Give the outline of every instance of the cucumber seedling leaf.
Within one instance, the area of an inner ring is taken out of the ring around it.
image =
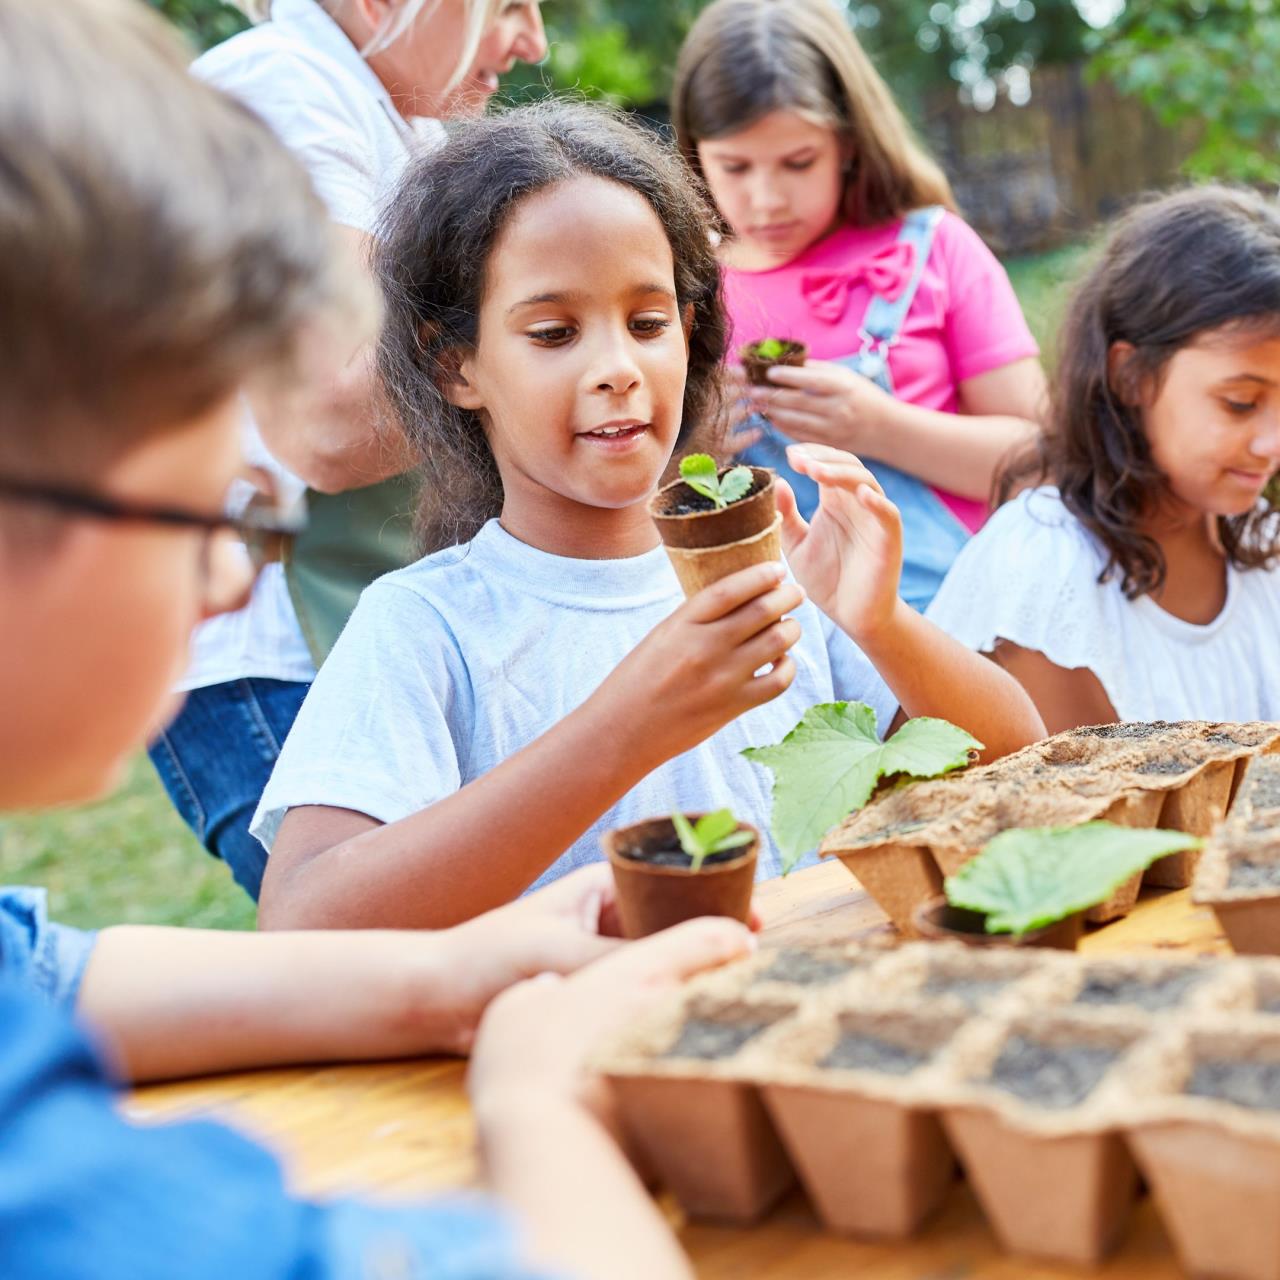
[[[1157,829],[1136,829],[1098,820],[1075,827],[1014,829],[994,837],[980,853],[943,884],[949,904],[985,914],[987,932],[1020,934],[1048,925],[1105,901],[1118,886],[1162,856],[1200,847],[1203,841],[1186,833]]]
[[[712,501],[718,510],[747,495],[755,477],[748,466],[736,466],[720,478],[715,460],[707,454],[694,454],[683,457],[679,469],[681,478],[691,489]]]
[[[910,720],[883,744],[878,737],[874,712],[866,703],[834,702],[812,707],[779,744],[744,749],[743,756],[770,769],[774,775],[771,831],[780,850],[784,874],[833,827],[866,804],[881,777],[897,774],[918,778],[933,777],[970,764],[971,754],[983,745],[965,731],[941,719],[926,717]]]
[[[739,821],[728,808],[703,815],[694,825],[683,813],[673,812],[671,816],[682,850],[690,857],[693,871],[699,870],[704,860],[713,854],[749,844],[753,838],[752,832],[739,829]]]

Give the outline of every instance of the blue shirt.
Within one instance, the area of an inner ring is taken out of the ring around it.
[[[347,1200],[314,1205],[286,1195],[277,1164],[265,1151],[224,1127],[205,1122],[153,1128],[133,1128],[116,1113],[116,1092],[89,1041],[65,1013],[48,1006],[75,991],[93,936],[48,924],[39,891],[0,890],[0,1246],[0,1276],[8,1280],[387,1280],[531,1280],[533,1274],[519,1261],[511,1223],[480,1197],[441,1198],[412,1209],[382,1209]]]

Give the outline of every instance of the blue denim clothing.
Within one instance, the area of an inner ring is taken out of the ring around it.
[[[532,1280],[532,1273],[518,1261],[511,1225],[492,1205],[478,1198],[437,1199],[412,1209],[382,1209],[349,1201],[313,1205],[286,1195],[277,1165],[265,1151],[222,1126],[204,1122],[153,1128],[133,1128],[115,1111],[113,1090],[88,1042],[67,1016],[48,1009],[13,985],[0,982],[0,1234],[0,1275],[9,1280],[364,1280]]]
[[[898,594],[909,604],[923,612],[936,593],[952,562],[969,538],[969,532],[935,492],[921,480],[881,461],[866,457],[864,461],[902,517],[904,560]],[[935,207],[911,211],[904,220],[899,240],[915,248],[915,268],[908,284],[894,301],[874,294],[862,323],[863,349],[835,361],[868,378],[892,395],[895,391],[887,354],[896,341],[919,286],[943,210]],[[807,519],[816,511],[820,495],[817,483],[793,470],[786,459],[786,448],[793,442],[761,415],[754,415],[745,426],[761,431],[761,438],[742,454],[743,462],[776,470],[793,488],[800,514]]]
[[[150,757],[176,809],[209,852],[226,863],[237,882],[257,900],[268,853],[249,831],[249,824],[278,756],[309,687],[308,683],[246,677],[190,691],[181,712],[149,749]]]
[[[47,918],[45,890],[27,887],[0,887],[0,978],[23,988],[46,1004],[70,1007],[74,1005],[85,968],[98,934],[52,923]]]

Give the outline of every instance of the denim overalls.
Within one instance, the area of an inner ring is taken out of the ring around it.
[[[863,459],[901,514],[903,526],[904,560],[899,592],[905,602],[922,611],[932,599],[950,565],[970,535],[968,530],[931,488],[922,481],[879,460]],[[898,338],[922,278],[942,209],[933,207],[912,211],[905,218],[898,240],[915,248],[913,275],[894,302],[874,293],[859,333],[863,343],[860,351],[835,361],[869,378],[891,394],[895,393],[887,354]],[[800,513],[808,519],[818,507],[818,485],[790,468],[784,451],[792,441],[758,414],[747,425],[762,430],[762,438],[742,453],[744,462],[774,468],[794,489]]]

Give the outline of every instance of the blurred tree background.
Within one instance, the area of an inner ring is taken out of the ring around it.
[[[1023,106],[1034,98],[1037,69],[1088,65],[1091,78],[1107,77],[1122,93],[1141,99],[1165,128],[1187,131],[1190,140],[1183,166],[1190,175],[1280,183],[1280,9],[1275,0],[835,0],[910,114],[921,123],[940,92],[950,92],[958,102],[984,112],[1002,101]],[[538,68],[518,68],[506,82],[515,97],[571,89],[662,117],[676,51],[705,0],[547,0],[543,10],[551,46],[547,60]],[[244,15],[221,0],[148,0],[205,48],[244,28]]]

